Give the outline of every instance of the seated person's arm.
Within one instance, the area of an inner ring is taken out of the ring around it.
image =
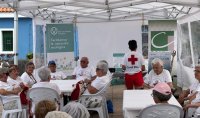
[[[167,82],[167,83],[170,87],[172,90],[173,86],[172,82]]]
[[[91,77],[90,81],[89,79],[85,79],[84,82],[88,84],[90,84],[92,81],[96,79],[96,75],[92,77]]]
[[[196,92],[194,93],[189,96],[185,98],[190,101],[189,102],[189,103],[193,102],[191,101],[195,99],[198,92]]]
[[[190,90],[188,88],[187,90],[183,90],[179,96],[178,101],[180,104],[184,104],[183,103],[185,99],[186,97],[187,99],[188,94],[189,96]]]
[[[91,81],[95,80],[97,76],[96,75],[92,77],[91,76]]]
[[[90,94],[94,94],[98,92],[98,90],[94,87],[90,85],[92,84],[88,84],[87,88]]]
[[[72,79],[76,79],[76,75],[72,75]]]
[[[152,87],[148,84],[144,83],[144,89],[149,89],[154,88]]]
[[[196,108],[200,107],[200,102],[196,102],[198,103],[189,104],[185,105],[184,108],[186,110],[189,108]]]
[[[21,88],[20,87],[16,87],[18,88],[14,88],[12,91],[8,91],[4,89],[0,89],[0,94],[5,95],[16,94],[17,95],[20,91],[21,93]]]

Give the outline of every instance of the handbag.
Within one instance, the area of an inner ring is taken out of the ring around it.
[[[26,86],[20,94],[19,94],[22,106],[23,105],[28,105],[29,104],[29,100],[27,98],[27,92],[29,88],[27,87]]]
[[[74,85],[72,86],[76,86],[75,87],[71,94],[71,100],[78,100],[83,93],[86,89],[86,87],[83,81],[80,81],[78,82]]]

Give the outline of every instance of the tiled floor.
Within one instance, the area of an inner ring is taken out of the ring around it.
[[[108,93],[108,99],[111,99],[113,103],[114,109],[114,113],[109,113],[109,118],[123,118],[122,104],[123,98],[123,91],[125,88],[125,86],[123,85],[113,85],[115,86],[111,86]],[[97,113],[93,113],[92,115],[91,113],[91,118],[99,118]]]

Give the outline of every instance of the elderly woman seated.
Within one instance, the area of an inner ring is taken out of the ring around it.
[[[144,81],[144,88],[153,88],[156,84],[160,82],[164,82],[168,84],[171,87],[169,88],[173,88],[172,79],[170,74],[169,71],[163,68],[164,64],[162,60],[158,58],[156,58],[152,60],[152,66],[153,70],[150,71],[148,76]]]
[[[55,111],[56,109],[56,104],[53,102],[48,100],[45,100],[41,101],[36,105],[35,110],[35,118],[44,118],[48,112]]]
[[[21,76],[21,78],[23,82],[26,86],[30,88],[36,83],[37,83],[37,82],[33,74],[35,67],[34,63],[33,62],[30,62],[26,63],[25,67],[25,71]]]
[[[90,83],[91,82],[89,82],[85,91],[84,94],[94,94],[96,93],[105,87],[106,85],[110,80],[110,79],[107,75],[108,68],[108,64],[107,64],[104,62],[101,61],[97,63],[96,72],[97,77]],[[92,97],[88,97],[84,99],[82,98],[78,101],[86,107],[95,107],[100,106],[102,100],[102,96],[103,96],[104,98],[104,94],[107,91],[103,91],[105,92],[101,94],[103,95],[101,96]]]
[[[17,95],[20,91],[21,93],[21,88],[20,87],[16,87],[9,84],[8,83],[7,81],[8,77],[8,68],[3,68],[5,67],[1,68],[0,69],[0,93],[1,95],[5,95],[16,94]]]
[[[178,100],[181,105],[183,105],[184,101],[186,100],[190,100],[190,101],[195,98],[196,94],[198,93],[198,89],[200,86],[199,82],[200,84],[200,65],[199,65],[195,66],[195,68],[194,73],[196,81],[186,90],[183,90],[181,94],[179,95],[179,99]]]
[[[192,117],[197,114],[200,114],[200,65],[196,65],[198,66],[195,66],[194,74],[197,81],[191,85],[189,89],[185,90],[180,94],[179,99],[179,101],[182,105],[184,102],[185,101],[186,101],[184,107],[185,110],[189,110],[188,111],[187,117],[189,118]]]
[[[7,83],[8,73],[8,68],[3,67],[1,68],[0,69],[0,94],[3,95],[18,95],[18,93],[20,93],[22,89],[19,87],[13,86]],[[11,101],[13,102],[4,103],[4,106],[3,104],[5,110],[9,109],[12,109],[17,108],[15,101]],[[1,107],[2,107],[1,103],[0,106]],[[1,108],[0,108],[1,110],[3,109]],[[4,102],[4,98],[3,101]]]
[[[23,89],[27,88],[26,87],[23,83],[23,82],[20,77],[19,74],[19,69],[17,65],[11,65],[9,68],[9,72],[8,70],[9,74],[7,81],[10,85],[17,87],[21,87]]]
[[[75,101],[71,102],[64,106],[62,110],[63,111],[67,113],[73,117],[74,118],[89,118],[90,116],[89,112],[88,111],[85,106],[84,106],[78,102],[73,102]]]
[[[86,90],[84,93],[85,94],[94,94],[98,92],[100,90],[108,83],[109,79],[109,77],[105,75],[107,75],[108,67],[108,66],[105,62],[99,61],[101,62],[98,62],[96,69],[96,76],[97,76],[93,81],[88,83]]]

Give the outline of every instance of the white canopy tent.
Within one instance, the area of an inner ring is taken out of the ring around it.
[[[44,21],[50,21],[53,23],[79,22],[98,22],[121,21],[126,21],[156,19],[175,19],[198,11],[200,4],[200,0],[189,0],[191,1],[185,0],[0,0],[0,7],[12,7],[15,11],[15,29],[19,29],[17,27],[18,13],[25,16],[35,18],[39,18]],[[14,38],[14,43],[17,44],[17,30],[14,30],[15,37]],[[16,45],[14,48],[14,52],[17,53],[16,51],[18,47]],[[17,56],[15,56],[15,62],[17,65]]]
[[[145,0],[0,0],[1,7],[11,7],[18,11],[22,15],[32,17],[38,17],[44,20],[50,20],[53,22],[72,22],[76,18],[78,22],[89,22],[112,21],[128,20],[149,19],[175,19],[194,12],[199,11],[200,1],[198,0]]]

